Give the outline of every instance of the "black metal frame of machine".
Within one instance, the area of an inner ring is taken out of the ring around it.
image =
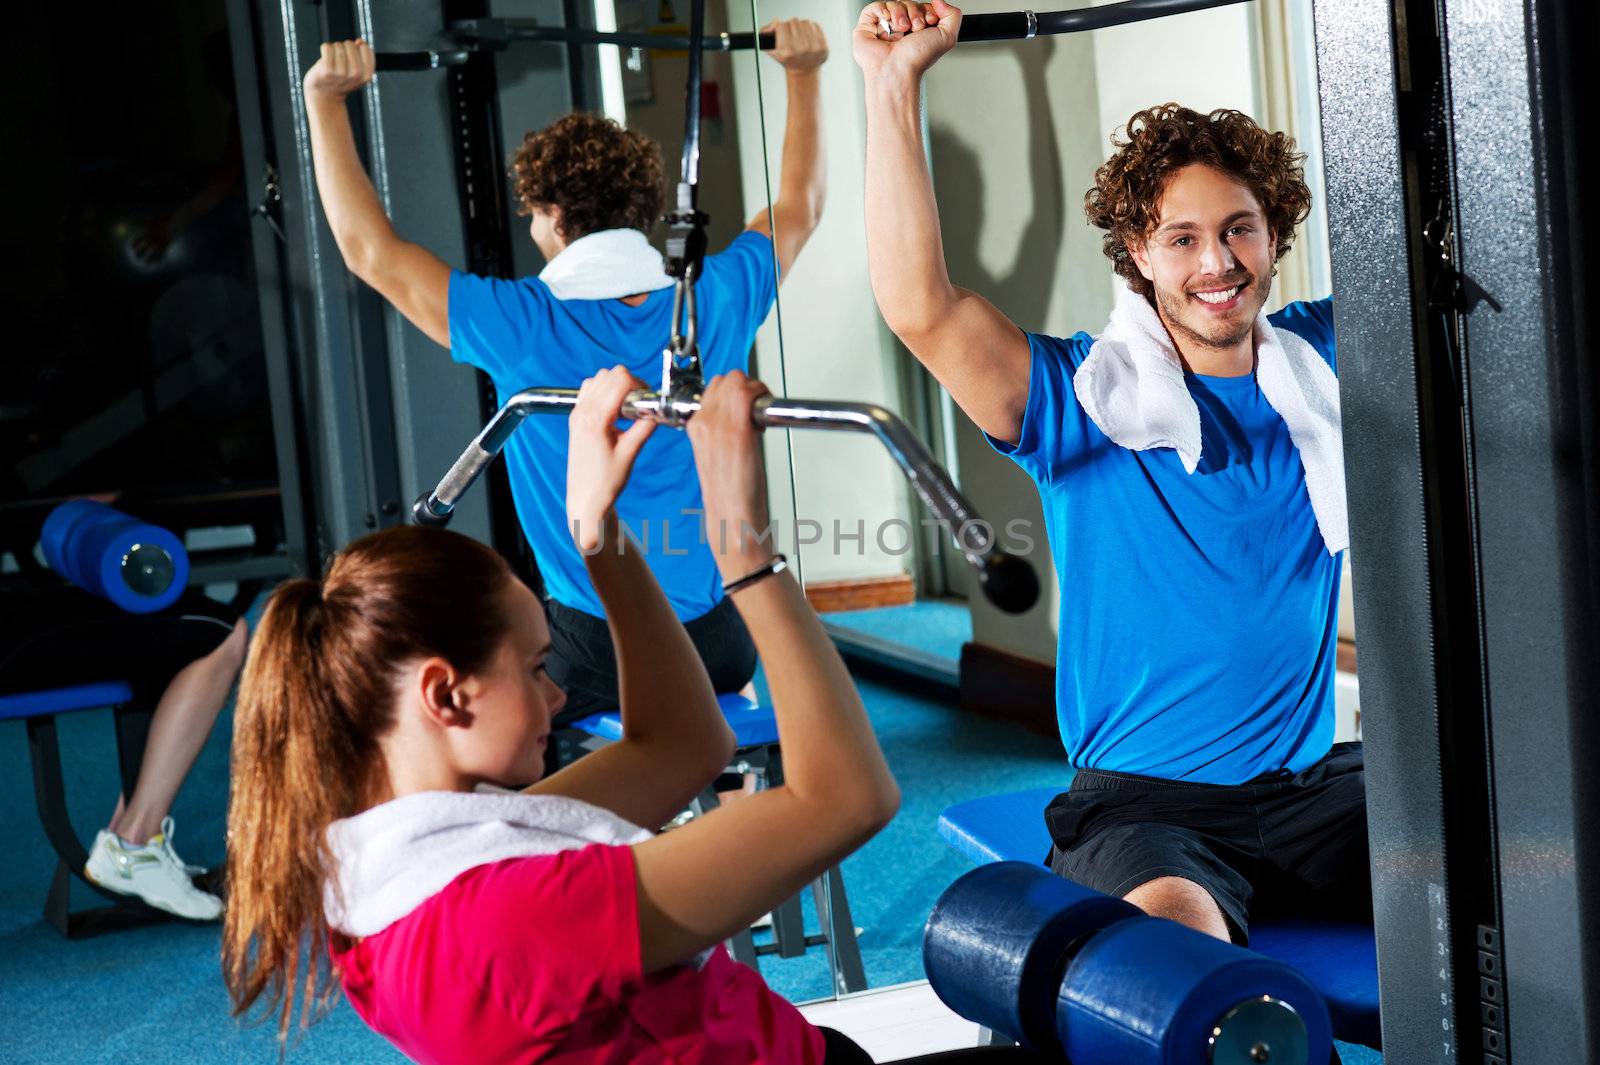
[[[1407,1065],[1549,1065],[1600,1060],[1600,894],[1594,761],[1600,750],[1594,706],[1600,691],[1600,524],[1592,313],[1585,302],[1595,221],[1580,192],[1574,152],[1592,132],[1594,9],[1545,0],[1318,0],[1315,4],[1354,564],[1385,1055]]]

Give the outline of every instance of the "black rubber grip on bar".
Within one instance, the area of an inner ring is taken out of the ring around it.
[[[1024,39],[1028,36],[1030,20],[1026,11],[994,13],[980,13],[968,15],[963,18],[958,37],[959,42],[973,42]]]
[[[1247,0],[1122,0],[1122,2],[1084,8],[1037,14],[1039,35],[1086,31],[1108,28],[1156,18],[1161,18],[1245,2]]]
[[[1247,0],[1121,0],[1121,2],[1049,12],[1038,12],[1033,18],[1036,37],[1097,30],[1141,21],[1242,3]],[[1029,11],[975,14],[963,18],[958,41],[969,42],[1021,39],[1029,37]]]
[[[375,72],[423,71],[456,66],[465,63],[469,55],[466,51],[446,51],[442,52],[381,52],[375,54]]]
[[[1026,612],[1037,602],[1040,591],[1038,577],[1030,563],[1020,557],[996,549],[984,558],[977,572],[979,582],[987,599],[997,608],[1007,613],[1018,614]]]

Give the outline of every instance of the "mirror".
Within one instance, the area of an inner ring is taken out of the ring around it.
[[[226,11],[216,4],[197,11],[144,13],[108,8],[74,50],[94,73],[90,80],[60,79],[66,55],[52,45],[24,50],[9,64],[1,94],[7,143],[29,145],[29,164],[11,168],[8,194],[33,206],[17,215],[8,247],[29,266],[16,271],[0,302],[16,333],[0,410],[0,508],[0,547],[12,570],[34,568],[32,547],[46,511],[63,498],[90,493],[152,498],[201,494],[232,510],[248,541],[258,531],[268,553],[284,538],[277,503],[284,474],[277,461],[255,263],[250,252],[250,207],[259,190],[244,166],[240,112]],[[138,85],[139,91],[105,95],[97,89],[110,84]],[[53,39],[41,20],[37,40]],[[152,66],[149,55],[170,57]]]

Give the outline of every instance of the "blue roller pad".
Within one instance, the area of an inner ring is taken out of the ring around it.
[[[1277,919],[1252,922],[1250,949],[1288,964],[1306,977],[1323,995],[1338,1038],[1372,1047],[1381,1047],[1378,982],[1374,931],[1371,926],[1307,920]],[[1050,801],[1067,787],[1041,788],[981,797],[953,804],[942,811],[937,828],[942,838],[959,853],[978,863],[1014,860],[1045,863],[1051,844],[1042,813]]]
[[[108,600],[124,610],[136,614],[151,613],[167,608],[181,596],[188,581],[189,561],[182,544],[172,532],[136,519],[101,503],[82,499],[65,502],[51,511],[44,524],[40,539],[47,563],[59,575],[86,591]],[[153,594],[143,594],[131,587],[124,578],[123,561],[134,547],[142,545],[162,548],[173,562],[173,575],[166,587]]]
[[[1118,1065],[1206,1065],[1211,1030],[1232,1008],[1253,997],[1269,995],[1290,1004],[1306,1025],[1308,1062],[1318,1065],[1330,1059],[1332,1047],[1328,1011],[1316,989],[1289,966],[1166,920],[1142,916],[1110,926],[1085,944],[1069,964],[1057,1004],[1057,1021],[1062,1046],[1070,1062]]]
[[[737,748],[742,748],[777,744],[779,737],[774,712],[771,707],[762,707],[735,692],[717,695],[717,700],[731,729],[734,733]],[[571,727],[592,735],[609,740],[621,740],[623,733],[620,709],[593,714],[572,723]]]
[[[1085,939],[1118,922],[1140,918],[1140,911],[1127,903],[1062,879],[1037,865],[1021,862],[1003,862],[981,866],[959,877],[940,897],[927,921],[923,945],[924,968],[932,989],[953,1012],[1043,1053],[1059,1052],[1055,1018],[1057,992],[1072,949]]]

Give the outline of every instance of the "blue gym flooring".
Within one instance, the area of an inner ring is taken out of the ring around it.
[[[12,843],[0,868],[0,998],[6,1022],[0,1029],[0,1060],[9,1063],[92,1063],[263,1062],[277,1051],[271,1027],[234,1021],[220,980],[218,928],[163,925],[76,942],[65,941],[43,923],[39,911],[55,860],[35,817],[24,724],[0,722],[0,808],[11,810]],[[941,889],[968,867],[935,834],[936,815],[948,803],[982,794],[1064,782],[1068,775],[1058,743],[877,684],[862,684],[862,694],[903,792],[902,811],[889,827],[844,863],[844,875],[869,981],[875,988],[920,979],[921,924]],[[94,711],[61,717],[59,724],[74,822],[81,838],[89,841],[115,805],[117,777],[110,714]],[[226,710],[174,808],[179,853],[192,862],[217,863],[223,850],[230,715]],[[365,1028],[348,1007],[338,1002],[327,1017],[291,1045],[289,1062],[399,1062],[405,1060]],[[820,950],[796,960],[762,959],[763,971],[774,988],[798,1002],[825,996],[831,989]],[[920,635],[901,618],[894,636],[940,646],[963,620],[922,606],[896,609],[939,618]],[[1369,1050],[1341,1047],[1348,1065],[1369,1065],[1382,1059]],[[75,884],[75,904],[90,904],[98,898]]]
[[[890,643],[903,645],[946,661],[953,668],[958,665],[962,645],[972,640],[971,614],[963,603],[943,600],[925,600],[906,605],[842,612],[833,612],[822,615],[827,622]]]

